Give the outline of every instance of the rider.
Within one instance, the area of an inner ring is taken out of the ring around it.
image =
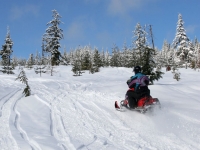
[[[143,96],[150,96],[150,90],[148,89],[149,79],[147,76],[141,73],[141,68],[140,66],[136,66],[136,68],[135,66],[133,70],[135,74],[135,75],[130,78],[127,82],[127,83],[129,87],[129,89],[126,94],[126,98],[128,101],[130,109],[131,108],[136,108],[137,106],[137,100]]]

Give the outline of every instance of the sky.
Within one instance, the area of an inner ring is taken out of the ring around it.
[[[125,42],[128,47],[131,46],[133,39],[133,32],[137,23],[139,23],[143,26],[146,25],[151,25],[153,30],[154,44],[158,49],[162,49],[163,41],[166,40],[171,44],[176,34],[176,28],[179,12],[182,16],[187,36],[193,41],[195,37],[199,38],[200,30],[200,19],[197,17],[200,13],[200,0],[117,0],[56,0],[58,1],[48,0],[2,0],[0,7],[0,43],[2,46],[5,42],[5,38],[7,33],[7,27],[9,26],[11,38],[14,42],[13,49],[13,56],[24,58],[28,58],[31,53],[36,54],[36,51],[41,52],[42,37],[48,27],[47,23],[52,20],[52,10],[56,9],[62,17],[61,20],[64,23],[59,26],[63,30],[64,38],[60,41],[61,45],[60,51],[62,52],[66,47],[67,52],[80,46],[90,45],[92,48],[96,47],[100,50],[104,49],[110,51],[115,43],[121,50]]]

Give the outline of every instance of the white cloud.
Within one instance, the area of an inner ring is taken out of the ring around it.
[[[66,33],[66,38],[69,39],[79,39],[84,37],[84,29],[83,25],[79,22],[73,22],[69,27]]]
[[[108,8],[107,8],[109,13],[113,15],[120,15],[124,16],[128,14],[127,13],[131,11],[131,10],[143,8],[141,7],[148,3],[153,1],[157,1],[155,0],[109,0]]]
[[[74,19],[74,20],[65,31],[66,31],[65,34],[65,38],[68,39],[72,39],[70,40],[74,39],[81,40],[85,38],[86,38],[87,34],[88,34],[92,31],[90,30],[94,30],[96,29],[96,25],[94,21],[94,20],[89,19],[88,17],[83,15],[84,16],[80,16]]]
[[[39,11],[40,7],[35,5],[30,5],[31,4],[27,5],[21,6],[16,6],[12,7],[12,9],[10,11],[10,18],[11,20],[15,20],[19,19],[28,14],[29,15],[37,16],[39,15]]]
[[[192,33],[193,34],[194,33],[196,28],[198,28],[198,26],[196,25],[189,25],[191,26],[187,26],[185,29],[187,34],[188,33]]]

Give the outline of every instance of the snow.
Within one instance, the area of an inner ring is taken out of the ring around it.
[[[26,73],[31,90],[32,95],[28,97],[24,97],[22,93],[25,86],[20,82],[15,80],[20,71],[16,68],[15,75],[10,75],[0,74],[0,149],[3,150],[96,150],[104,149],[109,150],[200,150],[200,98],[200,89],[199,85],[200,81],[200,72],[189,69],[179,69],[181,76],[181,81],[175,81],[171,72],[165,72],[165,68],[162,68],[165,73],[162,78],[153,85],[149,86],[152,96],[159,98],[162,108],[150,113],[142,114],[132,111],[119,112],[114,109],[114,100],[123,100],[127,89],[126,81],[133,73],[131,68],[101,68],[99,73],[90,74],[86,71],[81,77],[74,77],[71,66],[59,66],[55,68],[54,75],[46,74],[39,75],[34,73],[34,70],[24,69]]]

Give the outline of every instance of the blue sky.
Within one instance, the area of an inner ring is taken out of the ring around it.
[[[155,45],[161,50],[163,43],[165,39],[171,44],[176,34],[176,26],[178,19],[178,14],[181,13],[183,18],[187,36],[192,40],[196,37],[200,39],[200,20],[198,16],[200,15],[200,0],[55,0],[2,0],[0,7],[0,44],[3,46],[7,31],[7,27],[9,25],[11,37],[14,43],[13,47],[14,55],[18,57],[27,58],[31,52],[35,54],[37,50],[41,53],[42,36],[47,28],[46,24],[52,19],[52,10],[55,8],[62,17],[61,20],[64,24],[60,24],[60,28],[64,30],[64,39],[60,41],[62,47],[59,51],[63,51],[64,45],[68,51],[79,46],[91,45],[92,47],[96,46],[99,50],[104,49],[112,50],[111,49],[115,43],[121,49],[126,41],[128,47],[131,45],[133,35],[132,31],[134,30],[137,23],[144,25],[152,25]]]

